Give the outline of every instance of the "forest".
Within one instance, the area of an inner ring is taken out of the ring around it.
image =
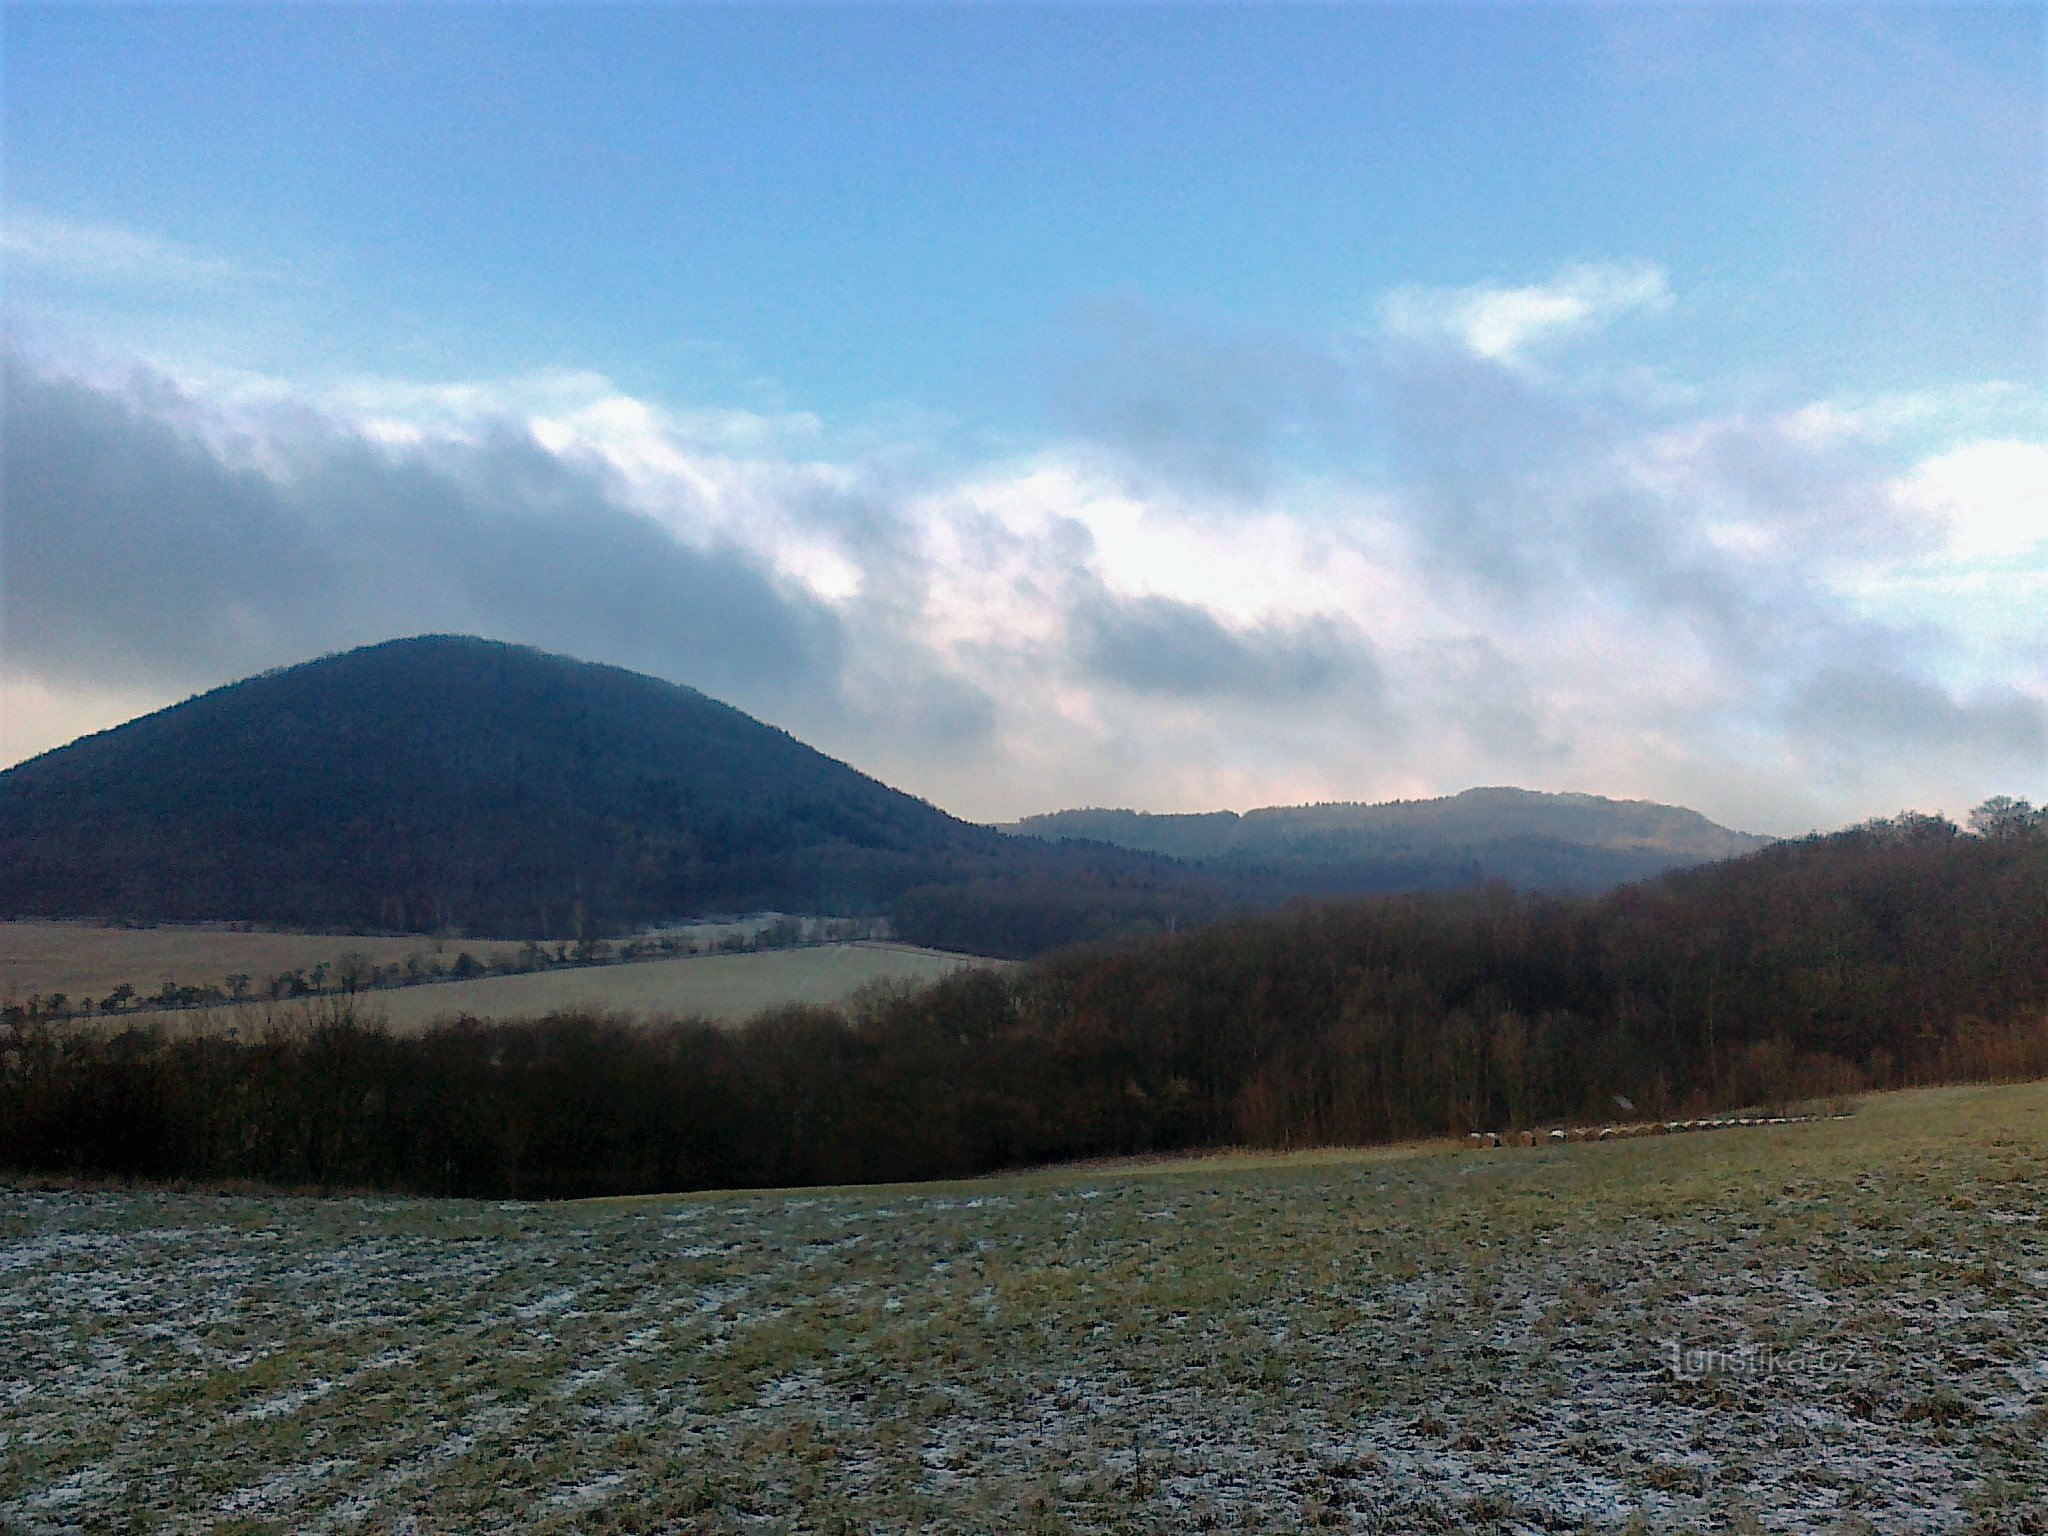
[[[1618,1101],[1651,1118],[1924,1083],[2048,1076],[2048,815],[2007,799],[1982,806],[1967,832],[1938,817],[1907,815],[1673,874],[1593,898],[1483,890],[1310,903],[1127,944],[1070,949],[1008,972],[969,971],[916,991],[871,991],[844,1010],[784,1009],[734,1031],[684,1019],[652,1027],[573,1013],[522,1024],[461,1023],[398,1039],[346,999],[322,999],[244,1039],[12,1023],[0,1048],[0,1166],[46,1174],[533,1197],[945,1177],[1072,1158],[1224,1147],[1367,1143],[1612,1117]]]

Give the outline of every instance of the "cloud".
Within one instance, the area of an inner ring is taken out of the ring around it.
[[[1842,668],[1816,675],[1799,691],[1794,718],[1797,735],[1835,757],[1859,764],[1874,754],[1907,749],[1952,753],[1960,749],[1979,751],[2010,769],[2038,768],[2048,757],[2048,702],[2010,687],[1993,687],[1962,696],[1929,680],[1882,667]]]
[[[1394,292],[1381,301],[1380,318],[1384,329],[1397,340],[1450,344],[1495,363],[1516,363],[1539,347],[1597,327],[1618,316],[1636,312],[1656,313],[1670,308],[1673,301],[1664,270],[1648,263],[1596,263],[1568,266],[1549,282],[1517,286],[1476,285],[1462,288],[1407,287]]]
[[[1307,342],[1268,349],[1177,322],[1154,329],[1160,356],[1206,360],[1186,430],[1110,443],[1108,427],[961,464],[898,442],[866,453],[803,413],[675,412],[575,369],[454,383],[358,379],[316,387],[11,360],[6,377],[9,517],[0,533],[0,696],[16,753],[179,693],[351,643],[431,630],[470,630],[636,667],[707,689],[949,809],[994,820],[1074,802],[1180,809],[1428,794],[1499,781],[1682,801],[1759,830],[1796,831],[1918,803],[1958,810],[1998,790],[2039,797],[2048,670],[2048,550],[2024,538],[2048,417],[2013,389],[1805,403],[1786,411],[1644,409],[1460,344],[1351,355]],[[1373,435],[1371,461],[1303,454],[1339,397]],[[1151,360],[1104,398],[1170,393],[1172,366]],[[1236,446],[1216,462],[1187,459],[1212,421]],[[1300,358],[1344,369],[1342,383],[1303,389]]]
[[[2048,444],[2005,439],[1970,443],[1936,456],[1917,466],[1897,487],[1896,498],[1903,508],[1935,520],[1944,529],[1948,553],[1965,560],[2001,559],[2042,554],[2048,546]]]
[[[1522,614],[1567,603],[1577,624],[1609,611],[1643,630],[1679,631],[1724,659],[1785,664],[1854,627],[1833,583],[1936,541],[1925,525],[1895,506],[1894,486],[1905,461],[1885,447],[1810,432],[1810,412],[1643,419],[1506,366],[1461,353],[1400,356],[1387,364],[1387,441],[1402,493],[1392,500],[1420,561],[1443,583],[1472,590],[1483,602]]]
[[[2008,389],[1915,402],[1816,402],[1792,411],[1687,416],[1636,410],[1457,348],[1394,353],[1381,389],[1398,495],[1387,498],[1439,610],[1468,615],[1476,636],[1522,666],[1531,696],[1529,746],[1512,755],[1559,782],[1629,763],[1631,772],[1739,807],[1765,828],[1782,829],[1807,806],[1817,821],[1844,819],[1836,808],[1911,791],[1953,808],[2043,764],[2035,746],[2048,680],[2039,663],[2048,626],[2048,547],[2031,541],[2047,505],[2036,492],[2041,443],[1973,435],[2029,414]],[[1490,736],[1442,689],[1409,707],[1418,721],[1461,722],[1478,745]],[[1388,658],[1389,671],[1419,679],[1421,652]],[[1533,748],[1540,738],[1556,746],[1547,765]],[[1487,718],[1515,713],[1505,700]],[[1910,767],[1896,747],[1911,739]]]
[[[1234,698],[1262,703],[1326,696],[1342,687],[1372,695],[1379,691],[1378,671],[1367,645],[1327,618],[1236,627],[1226,625],[1205,607],[1164,597],[1120,598],[1098,591],[1077,607],[1075,628],[1080,664],[1095,677],[1131,690],[1194,699]]]
[[[10,672],[98,686],[189,688],[351,644],[426,630],[475,630],[659,671],[765,706],[829,687],[840,642],[835,615],[730,542],[685,545],[622,504],[607,473],[550,452],[514,424],[502,423],[472,441],[440,438],[397,448],[304,410],[212,424],[214,442],[187,422],[204,407],[150,376],[118,392],[44,374],[14,357],[6,367],[5,645]]]
[[[0,250],[9,260],[56,278],[128,285],[213,285],[276,281],[276,275],[173,240],[114,226],[84,222],[17,208],[9,210],[0,226]]]
[[[1356,437],[1363,416],[1355,379],[1333,352],[1291,336],[1218,330],[1170,317],[1132,299],[1077,308],[1052,359],[1051,380],[1054,418],[1074,436],[1107,450],[1123,468],[1182,487],[1238,498],[1257,498],[1271,489],[1288,459],[1343,452],[1347,437]]]

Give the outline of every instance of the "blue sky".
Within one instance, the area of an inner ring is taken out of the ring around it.
[[[1174,808],[1441,791],[1492,780],[1674,798],[1771,830],[2048,784],[2048,635],[2039,618],[2047,496],[2048,251],[2041,7],[1416,7],[7,8],[4,133],[13,445],[37,497],[10,518],[6,757],[147,703],[332,644],[463,622],[695,681],[967,814],[1010,815],[1085,800]],[[36,596],[147,537],[217,573],[213,514],[257,476],[264,547],[329,579],[279,612],[248,595],[262,571],[101,633]],[[483,539],[588,535],[581,602],[536,606],[433,563],[459,507]],[[604,529],[627,561],[651,528],[690,566],[607,613]],[[176,506],[114,472],[149,448],[227,478]],[[405,578],[350,555],[328,496],[412,509],[377,525]],[[760,605],[741,656],[703,618],[720,593]],[[545,495],[515,450],[552,465]]]
[[[757,378],[808,408],[840,413],[899,403],[1008,425],[1030,421],[1036,401],[1003,383],[1032,352],[1056,343],[1070,308],[1112,294],[1263,326],[1322,331],[1357,323],[1385,288],[1504,281],[1618,255],[1659,260],[1701,311],[1677,338],[1694,368],[1794,389],[1895,388],[2037,368],[2043,351],[2039,113],[2043,37],[2039,8],[1769,13],[1448,6],[1339,9],[304,9],[13,9],[7,58],[9,200],[216,250],[308,285],[298,303],[367,321],[316,335],[238,337],[252,355],[314,349],[339,366],[387,366],[393,346],[456,373],[513,369],[558,352],[663,395],[718,394]]]

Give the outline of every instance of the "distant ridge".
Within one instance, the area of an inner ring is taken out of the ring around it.
[[[1155,814],[1119,809],[1075,809],[1024,818],[1004,829],[1045,840],[1085,840],[1202,863],[1351,869],[1363,879],[1375,868],[1392,881],[1434,885],[1492,878],[1523,886],[1597,889],[1673,869],[1755,852],[1772,840],[1723,827],[1686,808],[1573,793],[1551,793],[1489,786],[1438,799],[1324,804],[1187,814]]]

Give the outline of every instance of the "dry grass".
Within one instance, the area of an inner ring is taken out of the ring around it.
[[[342,954],[355,951],[379,966],[400,963],[410,954],[436,955],[446,962],[466,948],[481,961],[492,955],[514,956],[521,946],[512,943],[408,937],[302,934],[187,925],[128,928],[77,922],[20,920],[0,922],[0,1003],[23,1001],[29,996],[61,992],[73,999],[102,996],[125,982],[144,995],[155,995],[166,980],[188,986],[219,986],[230,974],[241,973],[257,979],[324,963],[332,966]]]
[[[554,1010],[581,1009],[636,1015],[644,1020],[696,1017],[737,1026],[768,1009],[794,1004],[831,1005],[874,983],[919,984],[969,965],[1001,965],[1009,963],[883,943],[859,943],[611,964],[371,990],[355,998],[355,1014],[366,1024],[382,1024],[398,1034],[412,1034],[460,1017],[514,1021],[538,1018]],[[116,1031],[140,1022],[176,1034],[205,1034],[232,1030],[250,1036],[274,1018],[304,1018],[304,1003],[256,1003],[134,1013],[71,1021],[67,1028]]]
[[[2048,1085],[1932,1091],[1870,1099],[1851,1120],[1521,1152],[1417,1149],[1041,1172],[969,1184],[631,1200],[555,1206],[17,1191],[0,1198],[0,1518],[26,1530],[1181,1531],[1198,1530],[2039,1532],[2048,1528]]]
[[[564,1007],[740,1021],[766,1009],[793,1003],[831,1004],[874,982],[918,982],[938,978],[966,964],[1004,964],[903,945],[864,942],[793,949],[692,956],[381,988],[362,995],[363,1011],[406,1033],[463,1013],[480,1018],[530,1018]],[[503,941],[281,933],[208,926],[111,927],[79,922],[0,921],[0,1005],[52,993],[99,999],[124,981],[149,998],[166,984],[219,987],[237,971],[253,978],[258,1000],[239,1010],[229,1007],[120,1015],[174,1029],[207,1030],[239,1026],[269,1005],[260,997],[267,977],[296,969],[309,970],[355,952],[379,967],[402,963],[409,955],[432,956],[446,967],[465,950],[482,962],[511,961],[523,946]],[[768,924],[766,918],[686,925],[667,931],[703,945],[731,936],[744,938]]]
[[[999,963],[901,945],[863,942],[734,954],[697,956],[487,978],[376,992],[367,998],[369,1011],[385,1016],[396,1031],[412,1031],[460,1014],[499,1019],[529,1018],[567,1008],[630,1012],[644,1016],[696,1016],[737,1023],[773,1007],[794,1003],[831,1005],[872,982],[921,982],[944,976],[966,965]]]

